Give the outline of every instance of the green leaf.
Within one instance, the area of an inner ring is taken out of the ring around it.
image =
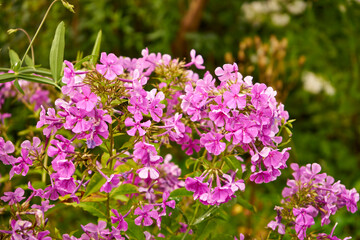
[[[123,184],[121,185],[115,189],[110,193],[110,197],[115,197],[121,195],[136,193],[138,193],[138,188],[135,186],[131,184]]]
[[[89,196],[91,194],[99,191],[102,186],[106,181],[106,180],[100,173],[96,172],[92,177],[86,189],[86,191],[83,197],[85,198]]]
[[[19,79],[25,80],[33,82],[35,82],[39,83],[52,85],[60,89],[60,87],[55,83],[49,79],[47,78],[34,75],[30,74],[20,74],[16,75],[13,76],[15,76]],[[1,78],[0,80],[1,82]]]
[[[247,209],[253,212],[256,212],[256,210],[257,212],[256,207],[251,204],[246,200],[239,195],[237,193],[237,198],[236,198],[238,203]]]
[[[97,35],[97,36],[92,52],[91,56],[92,55],[90,62],[90,63],[94,65],[96,64],[100,54],[100,50],[102,35],[102,31],[100,30]]]
[[[78,70],[79,70],[84,62],[88,61],[93,57],[89,55],[90,56],[87,56],[83,58],[78,61],[77,62],[74,66],[75,69]]]
[[[0,83],[10,82],[16,79],[17,75],[14,73],[3,73],[5,74],[0,74]]]
[[[14,50],[10,49],[9,50],[9,55],[10,59],[11,67],[16,73],[18,69],[19,71],[20,65],[20,63],[21,61],[18,55]]]
[[[60,22],[58,26],[57,27],[50,51],[50,67],[55,84],[56,82],[57,84],[60,78],[62,69],[64,53],[65,43],[65,29],[64,22]]]
[[[50,70],[49,69],[41,68],[36,68],[36,69],[33,67],[22,67],[20,71],[19,72],[20,74],[33,73],[44,76],[48,77],[52,77],[52,74]]]
[[[34,67],[34,64],[31,58],[27,55],[25,57],[25,61],[26,65],[30,67]]]
[[[213,206],[212,206],[204,213],[199,217],[195,219],[195,221],[191,224],[194,225],[198,224],[206,220],[211,217],[211,214],[215,212],[215,211],[219,209],[219,206],[215,205]]]
[[[178,189],[177,189],[171,192],[170,195],[171,198],[177,197],[188,196],[192,196],[193,194],[194,193],[187,190],[184,188],[180,188]]]
[[[228,156],[224,158],[226,163],[229,167],[231,169],[235,171],[235,170],[239,170],[236,172],[236,176],[240,179],[242,179],[242,168],[241,163],[238,159],[237,160],[235,156]]]
[[[24,92],[19,84],[18,79],[15,79],[14,84],[14,85],[20,93],[24,94]]]
[[[128,223],[128,229],[126,233],[131,237],[134,239],[142,240],[145,239],[145,235],[144,235],[142,227],[141,227],[137,225],[132,221],[127,221]]]
[[[75,203],[65,203],[66,205],[70,205],[74,207],[79,207],[97,217],[106,219],[107,218],[106,213],[106,209],[105,204],[96,202],[80,202],[79,204]]]

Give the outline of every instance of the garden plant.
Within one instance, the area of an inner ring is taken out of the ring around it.
[[[0,68],[0,106],[12,105],[17,99],[29,113],[26,129],[16,133],[8,131],[17,115],[12,112],[0,112],[0,165],[8,173],[1,178],[9,182],[3,187],[0,209],[1,219],[0,239],[243,239],[249,237],[241,233],[222,233],[213,238],[207,224],[211,221],[223,222],[227,213],[224,209],[237,203],[250,211],[257,211],[246,196],[245,192],[284,177],[282,173],[290,168],[292,173],[282,191],[282,199],[274,209],[274,219],[263,227],[267,232],[263,239],[340,239],[333,234],[337,225],[331,218],[341,208],[356,214],[359,195],[355,188],[348,189],[335,178],[321,171],[321,166],[317,163],[300,166],[296,163],[288,163],[293,122],[283,104],[276,100],[277,93],[273,88],[241,74],[237,63],[220,65],[213,73],[205,68],[203,57],[193,49],[188,59],[178,59],[162,53],[153,53],[145,47],[136,59],[101,51],[101,30],[98,35],[91,54],[72,61],[64,60],[65,42],[65,26],[63,22],[58,24],[51,46],[48,70],[35,64],[33,44],[52,6],[59,1],[55,0],[51,4],[22,58],[13,50],[9,49],[11,68]],[[61,219],[48,216],[57,208],[66,211],[79,208],[90,214],[91,221],[73,226],[72,232],[63,232],[57,228]],[[331,232],[312,231],[314,223],[333,226]],[[67,9],[72,10],[72,4],[60,0]],[[179,152],[185,157],[178,159],[172,155]],[[26,31],[14,28],[11,32]]]

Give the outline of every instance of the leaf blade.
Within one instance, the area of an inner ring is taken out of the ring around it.
[[[98,58],[100,54],[100,50],[102,35],[102,30],[100,30],[97,35],[97,36],[92,52],[91,56],[92,55],[90,62],[91,64],[95,65],[97,62]]]
[[[59,81],[62,69],[64,55],[65,43],[65,26],[63,21],[59,23],[55,32],[55,35],[51,46],[49,59],[50,61],[50,67],[54,81],[55,81],[56,84]]]

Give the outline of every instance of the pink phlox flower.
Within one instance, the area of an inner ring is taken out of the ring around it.
[[[52,162],[52,166],[55,172],[56,170],[59,175],[60,176],[64,178],[68,178],[72,176],[75,172],[75,165],[70,161],[66,159],[61,159],[63,160],[53,160]]]
[[[272,175],[267,171],[259,170],[261,171],[253,173],[250,177],[250,180],[256,183],[256,184],[267,183],[273,180]]]
[[[150,202],[155,202],[156,198],[156,196],[154,192],[154,187],[153,189],[151,185],[150,187],[139,187],[138,190],[140,193],[145,193],[145,198]]]
[[[278,217],[275,217],[275,221],[273,221],[273,220],[268,223],[267,227],[271,228],[274,232],[277,227],[278,229],[278,233],[284,235],[285,233],[285,225],[281,223],[282,222],[278,220]]]
[[[12,142],[10,141],[5,141],[1,136],[0,138],[0,161],[1,161],[6,165],[12,164],[15,160],[16,159],[12,156],[7,155],[10,154],[14,152],[15,150],[15,148]]]
[[[215,89],[215,80],[211,74],[207,71],[204,75],[203,79],[200,79],[196,81],[196,85],[197,87],[201,87],[203,89],[207,92],[209,92]]]
[[[109,135],[108,126],[106,123],[112,123],[112,120],[110,115],[106,114],[108,112],[105,110],[95,108],[94,111],[92,111],[88,114],[92,122],[92,126],[88,134],[84,137],[87,141],[88,148],[93,148],[102,144],[102,139],[98,136],[102,136],[105,139],[107,139]]]
[[[130,98],[130,105],[127,107],[128,111],[134,115],[134,119],[139,121],[143,119],[143,118],[142,114],[148,114],[149,103],[145,97],[134,97],[134,96]]]
[[[227,105],[223,102],[222,101],[222,96],[218,96],[214,99],[217,104],[218,105],[210,105],[210,108],[211,110],[209,114],[209,118],[213,121],[214,121],[215,125],[219,127],[223,127],[227,119],[231,117],[229,115],[228,113],[230,112],[230,109],[225,106]]]
[[[106,175],[106,181],[102,187],[100,189],[101,193],[102,192],[110,193],[112,189],[118,187],[120,183],[120,179],[121,175],[119,174],[111,174],[110,177],[107,177]]]
[[[231,64],[225,64],[224,63],[223,68],[219,67],[218,66],[215,70],[216,77],[217,75],[219,79],[221,82],[226,82],[230,80],[231,81],[235,81],[237,78],[238,67],[236,63]]]
[[[156,168],[152,167],[145,167],[141,168],[136,171],[138,174],[140,178],[145,179],[150,178],[154,180],[159,178],[159,172]]]
[[[44,192],[44,190],[40,188],[41,189],[36,189],[32,186],[30,180],[28,183],[28,189],[33,191],[32,195],[33,194],[35,196],[41,197],[41,199]]]
[[[166,207],[169,207],[173,209],[175,208],[175,204],[176,204],[175,200],[173,200],[167,201],[170,195],[170,193],[165,191],[162,196],[163,200],[161,204],[162,209],[163,209],[161,213],[160,212],[160,216],[165,216],[166,214]],[[169,213],[169,217],[171,214],[172,213]]]
[[[174,116],[164,120],[165,125],[163,128],[167,129],[165,130],[167,131],[159,135],[169,134],[170,138],[175,141],[179,138],[181,138],[183,137],[186,130],[185,125],[181,120],[182,116],[182,114],[177,113],[176,112]]]
[[[325,173],[321,174],[319,174],[321,170],[321,166],[319,164],[315,163],[311,164],[307,164],[304,171],[303,176],[304,178],[308,179],[309,183],[311,180],[315,184],[322,182],[323,182],[327,175]]]
[[[357,205],[358,200],[359,202],[359,194],[354,187],[353,189],[349,190],[345,190],[345,193],[341,194],[342,198],[345,199],[346,206],[348,211],[352,213],[354,213],[358,210]]]
[[[149,102],[148,110],[153,120],[157,122],[160,122],[160,118],[161,118],[163,114],[163,110],[165,107],[165,105],[161,103],[160,103],[165,97],[164,93],[160,91],[161,92],[156,93],[157,89],[153,89],[147,94],[147,98],[150,103]]]
[[[43,134],[47,137],[49,137],[51,135],[55,135],[56,131],[61,128],[63,127],[63,123],[62,119],[57,117],[56,114],[55,109],[53,108],[48,108],[47,113],[47,115],[46,116],[45,110],[43,106],[41,106],[40,119],[37,123],[36,128],[39,128],[43,126],[44,125],[49,125],[43,130]]]
[[[238,168],[235,172],[231,171],[231,176],[227,174],[223,174],[222,178],[223,177],[227,181],[225,186],[231,187],[230,188],[234,193],[239,190],[242,191],[246,190],[245,189],[245,184],[243,179],[238,179],[240,180],[235,181],[236,173],[238,170]]]
[[[86,110],[77,108],[78,107],[70,107],[69,110],[70,115],[66,117],[66,121],[63,128],[71,130],[75,133],[80,133],[88,131],[91,127],[92,126],[91,122],[90,122],[84,119],[87,117],[88,113]]]
[[[184,152],[188,155],[191,156],[193,154],[194,150],[197,152],[199,152],[201,148],[199,144],[200,144],[200,140],[196,139],[191,139],[188,135],[184,135],[185,137],[185,138],[181,145],[182,145],[181,148],[183,150],[188,149]]]
[[[141,225],[145,226],[149,226],[153,224],[153,219],[156,220],[157,220],[159,216],[157,211],[153,210],[153,205],[144,205],[142,209],[139,207],[135,209],[134,214],[135,215],[139,215],[135,220],[135,224],[139,226]]]
[[[50,175],[53,178],[54,184],[60,195],[63,196],[67,194],[72,194],[76,188],[77,187],[75,181],[75,179],[71,176],[61,176],[61,175],[57,173],[54,173]]]
[[[25,192],[22,188],[18,188],[13,192],[5,192],[4,195],[0,199],[5,202],[8,202],[9,205],[13,205],[13,204],[21,202],[21,201],[26,198],[24,197],[23,196]]]
[[[186,190],[193,192],[194,192],[194,196],[193,194],[194,200],[195,200],[201,196],[201,195],[206,193],[209,192],[209,186],[207,182],[205,183],[203,182],[204,178],[202,177],[193,177],[195,178],[187,177],[185,181],[185,186]]]
[[[147,231],[145,231],[143,232],[145,236],[145,240],[156,240],[158,238],[165,238],[165,234],[164,236],[162,233],[159,233],[157,236],[157,238],[154,238],[156,237]]]
[[[95,69],[107,79],[110,80],[114,80],[117,76],[122,74],[124,73],[124,69],[122,65],[120,64],[119,59],[114,55],[116,54],[111,53],[108,55],[104,52],[102,52],[101,55],[100,62],[103,64],[97,64]]]
[[[47,105],[50,103],[50,99],[49,96],[50,92],[48,90],[38,89],[30,96],[29,100],[30,104],[35,104],[34,107],[34,111],[37,111],[41,106],[42,105]]]
[[[255,139],[258,135],[259,131],[259,127],[256,124],[245,118],[243,118],[243,122],[240,123],[242,124],[238,126],[236,126],[240,128],[234,133],[233,134],[233,144],[238,144],[240,143],[247,144],[255,140]]]
[[[116,216],[111,216],[111,223],[115,224],[115,223],[119,222],[118,226],[116,228],[120,230],[120,231],[124,231],[126,232],[128,228],[128,224],[124,219],[124,218],[121,214],[120,215],[116,209],[111,209],[112,213]]]
[[[135,161],[136,160],[141,160],[141,162],[143,165],[154,164],[159,163],[163,161],[163,158],[157,154],[157,152],[156,148],[152,145],[148,143],[144,142],[139,142],[134,145],[134,152],[133,152]]]
[[[315,224],[314,217],[316,217],[319,211],[312,206],[310,205],[306,208],[298,208],[300,209],[295,208],[293,209],[293,213],[296,218],[295,223],[295,230],[299,238],[303,240],[306,236],[306,229]]]
[[[21,148],[23,148],[29,151],[29,158],[33,160],[35,160],[35,158],[39,156],[42,150],[42,145],[40,145],[41,141],[38,137],[33,137],[33,144],[28,140],[23,141],[21,145]]]
[[[196,65],[194,66],[198,69],[205,69],[205,67],[201,65],[204,63],[203,57],[201,55],[197,55],[196,57],[196,52],[193,48],[190,52],[191,60],[190,62],[184,65],[184,67],[188,67],[192,65]]]
[[[208,93],[206,90],[199,86],[198,85],[195,89],[195,90],[191,99],[191,103],[194,107],[198,107],[200,108],[205,107],[205,105],[207,102],[209,98]]]
[[[69,154],[73,154],[75,149],[75,147],[71,145],[73,143],[72,142],[61,135],[56,135],[55,138],[58,138],[50,141],[51,144],[53,144],[49,146],[47,152],[50,157],[55,157],[53,161],[55,161],[61,159],[66,159]]]
[[[20,174],[25,177],[29,170],[29,166],[32,166],[33,162],[31,158],[29,158],[29,152],[27,149],[23,148],[22,150],[21,148],[21,156],[20,156],[13,162],[12,166],[13,166],[9,173],[10,179],[13,177],[14,173],[19,175]]]
[[[33,229],[32,231],[33,226],[31,222],[24,220],[16,220],[12,219],[10,222],[11,231],[0,230],[0,234],[1,233],[11,234],[11,238],[12,240],[23,239],[36,239],[34,235],[33,234]]]
[[[226,143],[220,141],[223,139],[224,135],[223,135],[219,133],[209,132],[210,133],[203,134],[200,139],[200,143],[205,147],[208,152],[214,154],[214,155],[218,155],[224,151],[226,147]]]
[[[251,102],[255,108],[256,109],[258,109],[262,107],[267,105],[269,96],[265,93],[265,91],[267,87],[265,84],[261,83],[262,84],[256,83],[253,87],[251,91]]]
[[[100,220],[97,225],[90,223],[84,226],[82,224],[81,226],[84,232],[88,234],[90,238],[89,239],[93,238],[96,240],[102,239],[107,237],[108,234],[110,234],[110,231],[106,228],[107,224],[105,221]]]
[[[144,127],[149,128],[151,125],[151,121],[149,120],[145,122],[141,123],[140,120],[135,119],[135,123],[132,118],[126,118],[125,121],[125,126],[130,127],[134,127],[129,130],[127,130],[127,133],[131,136],[135,136],[137,131],[139,134],[139,136],[141,136],[145,135],[146,131],[142,128]]]
[[[320,233],[318,234],[317,239],[322,239],[337,240],[341,240],[341,239],[333,235],[336,227],[338,223],[335,223],[335,224],[330,234]],[[342,240],[345,240],[352,239],[352,237],[346,237]]]
[[[49,204],[49,200],[44,200],[46,201],[42,201],[41,204],[42,205],[33,204],[31,207],[31,208],[36,209],[38,209],[42,211],[42,213],[44,213],[48,211],[50,209],[54,207],[55,207],[55,205],[51,205]]]
[[[230,86],[230,91],[225,91],[223,95],[225,104],[230,108],[233,109],[237,108],[241,110],[245,108],[246,106],[246,94],[240,94],[240,84],[237,84],[237,83]]]
[[[94,109],[98,101],[98,97],[93,93],[89,87],[85,85],[81,88],[82,92],[76,95],[71,99],[76,103],[76,107],[86,110],[88,112],[89,112]]]

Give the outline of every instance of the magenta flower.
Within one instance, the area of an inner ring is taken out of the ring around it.
[[[106,177],[107,181],[105,183],[100,189],[101,192],[105,192],[110,193],[113,188],[118,187],[120,183],[120,179],[119,179],[121,175],[119,174],[113,174],[109,176],[111,177]]]
[[[118,226],[116,228],[121,231],[127,231],[128,227],[128,223],[124,220],[124,218],[121,214],[117,213],[119,212],[115,209],[110,210],[112,211],[115,216],[116,217],[111,216],[111,222],[114,224],[118,222],[119,222]]]
[[[137,120],[135,119],[136,122],[134,122],[132,118],[126,118],[125,122],[125,126],[130,127],[134,127],[129,130],[127,130],[127,133],[131,136],[135,136],[137,131],[138,131],[140,137],[141,136],[145,135],[146,131],[141,127],[144,127],[149,128],[151,125],[151,121],[149,120],[145,122],[141,123],[140,120]]]
[[[118,58],[112,53],[111,52],[108,56],[105,52],[102,52],[101,55],[100,62],[103,64],[97,64],[96,66],[96,70],[103,75],[104,75],[105,78],[109,80],[114,80],[116,77],[124,72],[124,69],[120,63]]]
[[[134,215],[138,215],[140,216],[135,219],[135,224],[138,225],[148,226],[152,225],[153,221],[154,220],[152,219],[157,220],[159,216],[157,211],[153,210],[153,205],[145,205],[142,210],[140,207],[139,207],[135,209],[134,214]]]
[[[0,161],[4,162],[2,163],[8,165],[12,163],[15,159],[14,157],[7,155],[13,153],[15,150],[13,143],[10,141],[5,141],[1,136],[0,139]]]
[[[228,91],[224,92],[223,97],[224,97],[224,101],[228,107],[233,109],[237,108],[241,110],[245,108],[246,104],[246,94],[239,94],[240,90],[240,84],[234,84],[230,86],[230,91]]]
[[[106,230],[106,225],[107,225],[105,221],[100,220],[97,225],[90,223],[84,226],[82,224],[81,226],[84,231],[85,232],[89,234],[92,238],[97,239],[101,239],[105,237],[109,234],[110,234],[110,232],[107,228]],[[99,236],[102,237],[102,238],[99,238]],[[89,239],[91,239],[90,237]]]
[[[204,146],[208,152],[214,154],[214,155],[218,155],[224,151],[226,147],[226,144],[222,142],[219,142],[222,140],[223,136],[222,134],[218,133],[208,132],[210,133],[203,134],[200,139],[200,143]]]
[[[154,179],[158,179],[159,177],[159,172],[156,168],[150,167],[145,167],[138,169],[136,172],[138,173],[140,178],[145,179],[149,178]]]
[[[194,200],[195,200],[201,196],[202,195],[209,192],[209,188],[208,183],[203,183],[204,178],[202,177],[197,177],[193,178],[189,177],[185,179],[185,186],[186,190],[193,192],[194,192],[194,196],[193,194]]]
[[[38,209],[42,211],[42,213],[44,213],[48,211],[50,209],[56,205],[51,205],[49,204],[49,200],[44,200],[46,201],[42,201],[41,204],[42,205],[33,204],[31,207],[31,208],[36,209]]]
[[[80,93],[74,96],[73,98],[76,102],[76,107],[86,110],[88,112],[89,112],[94,109],[98,100],[97,96],[92,92],[88,86],[84,86],[80,89],[82,89],[82,93]]]
[[[193,48],[190,52],[191,60],[188,64],[184,65],[184,67],[188,67],[192,65],[195,65],[196,68],[201,69],[205,69],[205,67],[201,65],[204,63],[203,57],[200,55],[196,56],[196,52]]]
[[[229,80],[235,80],[236,78],[236,72],[238,71],[238,67],[235,62],[233,65],[229,64],[224,64],[223,67],[224,68],[218,67],[215,69],[215,73],[218,77],[221,82],[225,82]]]
[[[24,199],[26,198],[24,196],[23,198],[24,192],[25,191],[21,188],[17,188],[14,192],[5,192],[4,195],[6,195],[0,198],[0,199],[5,202],[10,202],[7,204],[12,205],[18,203]]]

